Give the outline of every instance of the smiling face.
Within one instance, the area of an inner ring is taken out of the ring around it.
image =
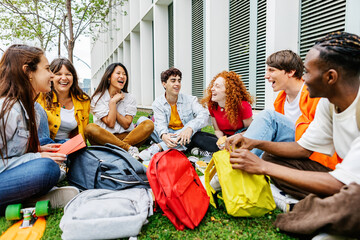
[[[287,89],[288,79],[289,79],[288,74],[284,71],[286,70],[281,70],[274,67],[268,66],[267,67],[265,75],[265,79],[267,79],[272,85],[273,91],[276,92],[281,90],[285,90]]]
[[[226,94],[225,79],[222,77],[218,77],[214,82],[212,87],[211,90],[212,95],[211,98],[212,101],[215,102],[219,103],[220,102],[224,102],[225,104],[226,98]]]
[[[305,72],[303,78],[308,89],[310,97],[326,97],[326,92],[329,86],[323,81],[323,76],[324,72],[321,66],[322,65],[319,57],[320,53],[320,51],[314,48],[312,48],[307,54],[304,62]]]
[[[166,95],[169,96],[178,96],[179,93],[181,88],[181,77],[177,75],[178,76],[170,76],[166,82],[162,82],[163,86],[164,87],[166,91]]]
[[[127,79],[126,73],[124,69],[120,66],[116,66],[114,70],[109,79],[110,82],[109,91],[111,90],[110,87],[118,92],[119,92],[123,89],[126,83]]]
[[[37,70],[34,72],[30,72],[29,76],[31,80],[31,83],[35,91],[35,95],[39,94],[41,92],[45,93],[51,91],[51,81],[54,76],[49,67],[49,63],[47,59],[44,55],[42,55],[40,61],[37,66]]]
[[[70,91],[70,89],[73,83],[73,76],[71,72],[69,71],[65,65],[63,65],[59,71],[54,73],[54,75],[55,75],[53,80],[54,88],[57,93],[69,93]]]

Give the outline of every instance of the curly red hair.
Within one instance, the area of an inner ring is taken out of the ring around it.
[[[225,81],[225,92],[226,96],[225,109],[226,116],[232,126],[236,126],[238,119],[238,105],[241,104],[241,101],[246,101],[252,104],[253,100],[241,79],[240,75],[232,71],[223,71],[215,76],[210,83],[206,90],[206,96],[201,100],[201,104],[205,107],[212,109],[217,107],[219,104],[211,100],[212,94],[211,88],[213,87],[215,81],[218,77],[222,77]]]

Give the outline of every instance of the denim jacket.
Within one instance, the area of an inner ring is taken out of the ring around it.
[[[25,109],[22,104],[18,100],[11,109],[4,117],[5,122],[7,121],[5,133],[6,133],[7,147],[7,152],[4,146],[3,142],[0,136],[0,148],[4,157],[4,161],[0,159],[0,173],[8,169],[13,168],[21,164],[37,158],[41,158],[41,153],[26,153],[30,133],[26,125],[25,119],[29,119]],[[0,119],[0,131],[4,130],[3,129],[3,119]],[[4,101],[3,97],[0,101],[0,108],[1,110]],[[38,115],[37,117],[37,123],[39,120]]]
[[[208,125],[209,114],[208,110],[202,107],[195,96],[187,95],[179,93],[176,105],[179,115],[182,122],[184,126],[183,129],[189,127],[193,130],[193,134],[200,130],[202,128]],[[164,94],[153,101],[152,108],[153,108],[155,123],[154,121],[156,131],[161,138],[162,134],[170,132],[168,130],[171,112],[171,106],[167,101]]]

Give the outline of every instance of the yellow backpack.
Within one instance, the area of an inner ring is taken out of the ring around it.
[[[230,155],[228,151],[223,150],[214,153],[212,158],[204,173],[205,173],[205,184],[207,193],[210,198],[210,202],[216,209],[216,204],[214,198],[215,190],[210,186],[210,182],[216,172],[217,172],[222,191],[222,197],[228,214],[237,217],[256,217],[261,216],[275,209],[276,207],[269,184],[269,180],[268,176],[251,174],[237,169],[233,169],[230,163]]]

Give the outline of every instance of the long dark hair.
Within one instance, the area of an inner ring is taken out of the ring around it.
[[[35,114],[34,105],[34,97],[35,91],[32,85],[28,73],[37,71],[37,66],[41,60],[41,57],[45,54],[42,50],[38,48],[20,44],[16,44],[9,47],[5,52],[0,61],[0,98],[4,98],[2,106],[0,110],[0,120],[2,124],[2,128],[0,130],[0,134],[3,145],[6,150],[6,157],[8,154],[7,143],[5,130],[8,120],[13,120],[8,118],[8,114],[15,103],[20,101],[23,106],[24,107],[29,118],[26,123],[27,127],[30,132],[30,135],[26,152],[38,152],[39,141],[38,139]],[[0,151],[3,160],[4,162],[4,153]],[[23,70],[23,66],[25,66],[25,70]]]
[[[65,58],[56,58],[51,62],[50,66],[50,70],[55,74],[61,70],[62,66],[65,66],[72,75],[73,77],[73,82],[71,87],[70,88],[70,92],[73,97],[81,102],[89,100],[90,98],[87,94],[82,91],[78,84],[78,77],[75,68],[71,62],[71,61]],[[45,94],[44,95],[44,96],[46,100],[46,108],[49,109],[53,107],[55,107],[53,103],[54,93],[57,97],[56,107],[59,106],[58,95],[54,87],[54,85],[52,81],[51,87],[51,91]]]
[[[122,91],[126,93],[128,92],[127,88],[128,88],[129,77],[128,76],[128,72],[125,66],[121,63],[112,63],[107,67],[97,88],[91,98],[91,100],[98,94],[100,93],[100,95],[97,101],[101,98],[110,85],[110,83],[109,79],[112,74],[117,66],[119,66],[123,68],[125,72],[126,78],[126,82]]]

